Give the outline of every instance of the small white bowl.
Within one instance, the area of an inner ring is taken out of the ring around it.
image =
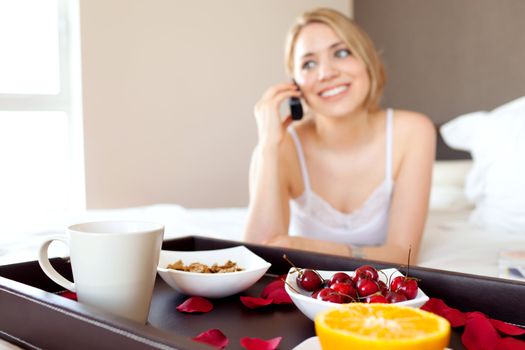
[[[213,298],[220,298],[232,295],[240,292],[250,287],[264,275],[271,265],[266,261],[252,252],[244,246],[237,246],[237,247],[213,250],[191,251],[174,251],[162,250],[160,256],[157,272],[166,283],[176,290],[186,295]],[[225,273],[201,273],[180,271],[166,268],[168,265],[178,260],[182,260],[185,266],[197,262],[210,266],[216,263],[220,265],[225,263],[229,260],[236,262],[238,266],[244,270],[235,272]]]
[[[318,313],[327,309],[336,307],[340,307],[345,304],[339,304],[315,299],[310,296],[311,292],[305,291],[298,287],[296,281],[297,274],[295,268],[291,268],[288,273],[286,280],[285,289],[298,309],[309,318],[313,321]],[[397,303],[395,304],[418,308],[425,304],[429,299],[427,295],[419,288],[415,299]],[[398,276],[403,276],[403,274],[394,268],[379,270],[384,273],[379,272],[379,279],[386,283],[387,283],[387,276],[391,276],[390,280]],[[322,277],[327,279],[337,272],[346,272],[350,277],[354,277],[354,271],[338,271],[316,270]]]

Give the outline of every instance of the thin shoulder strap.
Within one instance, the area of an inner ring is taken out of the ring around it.
[[[392,179],[392,164],[393,142],[393,109],[387,109],[386,132],[386,166],[385,171],[386,179]]]
[[[294,141],[297,152],[299,159],[305,190],[311,190],[309,178],[306,166],[306,163],[303,151],[300,140],[295,130],[291,125],[288,129],[288,131],[292,137],[293,141]]]

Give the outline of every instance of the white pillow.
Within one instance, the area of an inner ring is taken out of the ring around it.
[[[501,227],[507,230],[525,233],[525,96],[497,108],[490,112],[475,112],[460,116],[442,126],[440,130],[444,140],[450,147],[471,152],[473,160],[473,166],[467,177],[465,188],[466,197],[477,206],[472,217],[478,224]]]
[[[434,163],[430,201],[430,210],[453,210],[472,209],[473,205],[469,202],[465,196],[464,189],[465,180],[468,173],[472,166],[472,160],[439,160]]]

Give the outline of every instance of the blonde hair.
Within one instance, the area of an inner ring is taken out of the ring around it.
[[[370,88],[364,103],[364,106],[369,110],[375,110],[379,108],[379,104],[386,80],[384,68],[378,53],[369,37],[356,23],[346,16],[335,10],[327,8],[318,8],[304,13],[296,19],[296,21],[288,32],[285,49],[285,63],[288,74],[293,76],[294,64],[293,60],[295,45],[299,34],[306,25],[313,23],[321,23],[330,27],[343,41],[354,55],[363,61],[367,69],[370,81]]]

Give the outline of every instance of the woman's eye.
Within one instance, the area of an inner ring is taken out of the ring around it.
[[[311,61],[307,61],[302,64],[302,69],[305,70],[309,70],[315,67],[316,63],[314,61],[310,60]]]
[[[339,58],[345,58],[351,55],[351,54],[350,50],[346,49],[340,49],[335,52],[335,56]]]

